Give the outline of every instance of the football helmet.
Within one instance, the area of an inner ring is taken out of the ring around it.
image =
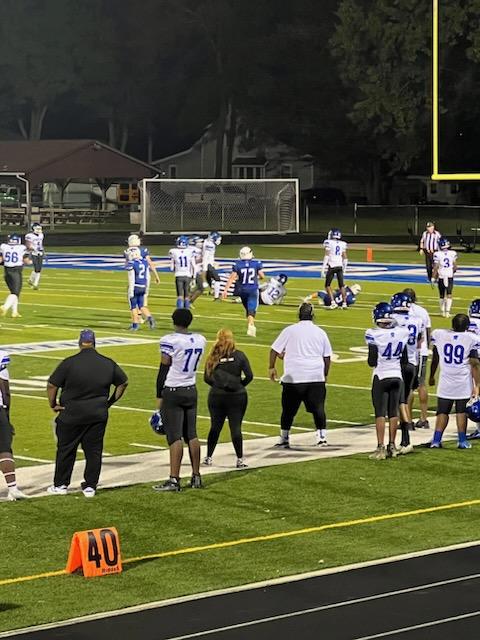
[[[361,292],[361,286],[358,284],[353,284],[350,288],[351,291],[353,295],[356,295]]]
[[[240,259],[247,260],[251,260],[253,257],[253,252],[250,247],[246,246],[240,249],[239,254]]]
[[[129,261],[137,260],[141,259],[141,252],[139,248],[140,247],[130,247],[127,251],[127,257]]]
[[[387,302],[379,302],[374,308],[372,314],[374,323],[379,324],[391,324],[395,321],[392,316],[393,312],[392,306]]]
[[[467,403],[466,410],[467,417],[474,422],[480,423],[480,398],[478,397],[473,398]]]
[[[188,245],[188,237],[184,235],[180,235],[176,240],[176,246],[179,248],[186,248]]]
[[[221,244],[222,238],[220,233],[215,231],[211,232],[210,231],[209,237],[217,246]]]
[[[138,247],[141,245],[141,241],[140,237],[136,234],[132,234],[128,237],[127,242],[129,247]]]
[[[342,234],[340,230],[336,228],[332,228],[328,233],[328,239],[336,240],[340,240],[342,238]]]
[[[469,305],[468,315],[473,318],[480,318],[480,299],[476,299],[471,302],[470,307]]]
[[[442,236],[439,240],[439,248],[442,249],[449,249],[451,245],[450,244],[450,240],[449,242],[448,238]]]
[[[158,435],[165,435],[165,430],[160,410],[155,410],[149,420],[149,423],[153,431]]]
[[[408,312],[411,306],[412,302],[411,297],[407,294],[403,292],[400,292],[393,295],[391,299],[390,304],[394,312]]]
[[[190,246],[199,247],[201,247],[203,243],[203,239],[199,235],[195,235],[190,237],[189,236],[188,242]]]
[[[21,244],[21,237],[17,234],[12,234],[8,235],[8,244],[15,245],[17,245]]]
[[[34,223],[31,225],[31,229],[33,233],[37,234],[42,233],[42,226],[38,223]]]
[[[280,273],[277,278],[277,279],[283,286],[288,281],[288,277],[286,274],[282,273]]]

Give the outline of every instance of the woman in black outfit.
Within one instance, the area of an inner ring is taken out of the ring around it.
[[[246,411],[248,400],[246,386],[253,380],[253,374],[248,359],[243,352],[236,350],[232,331],[228,329],[220,329],[217,334],[217,338],[206,361],[204,377],[205,382],[211,386],[208,398],[208,404],[211,420],[211,427],[208,435],[207,448],[207,456],[204,460],[204,465],[211,465],[213,454],[226,418],[228,418],[232,441],[237,457],[236,468],[243,468],[248,467],[243,458],[243,442],[241,430],[242,421]]]

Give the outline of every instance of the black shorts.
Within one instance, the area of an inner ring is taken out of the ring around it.
[[[175,279],[176,290],[177,296],[185,299],[188,297],[189,293],[191,278],[187,276],[177,276]]]
[[[187,443],[191,440],[197,438],[196,425],[197,403],[197,391],[195,386],[189,386],[187,387],[164,387],[162,394],[162,401],[161,412],[168,444],[170,445],[183,438]]]
[[[414,387],[413,387],[415,379],[417,372],[417,367],[410,363],[402,365],[402,369],[403,388],[400,397],[400,404],[407,404],[409,396]]]
[[[23,267],[4,267],[4,279],[9,290],[11,294],[19,296],[22,288],[22,277]]]
[[[0,453],[8,452],[12,453],[12,449],[13,429],[8,418],[7,412],[4,408],[0,408]]]
[[[421,386],[425,386],[427,366],[427,362],[428,358],[427,356],[420,356],[419,366],[416,369],[416,375],[414,380],[412,389],[415,390]]]
[[[371,394],[376,418],[382,418],[384,417],[393,418],[398,416],[399,410],[400,397],[403,386],[403,382],[401,378],[386,378],[381,380],[375,375],[373,379]]]
[[[338,283],[339,288],[343,288],[344,286],[343,267],[329,267],[327,271],[325,283],[325,287],[329,287],[332,282],[334,277],[336,276]]]
[[[323,412],[326,395],[326,386],[325,382],[312,382],[310,383],[282,383],[282,403],[284,407],[295,409],[295,414],[299,407],[303,401],[307,413],[315,413],[319,410]]]
[[[438,285],[439,293],[441,298],[444,298],[446,294],[451,296],[453,289],[453,278],[448,278],[448,283],[446,287],[443,279],[439,279],[438,281]]]
[[[455,404],[455,411],[457,414],[466,412],[466,406],[470,398],[464,399],[459,399],[455,400],[442,398],[438,397],[437,402],[437,415],[442,414],[448,415],[450,414],[454,404]]]
[[[44,260],[43,254],[33,255],[32,253],[31,258],[34,272],[36,273],[40,273],[42,269],[43,265],[43,258]]]

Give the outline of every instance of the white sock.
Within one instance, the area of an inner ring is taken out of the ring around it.
[[[36,272],[32,271],[29,278],[29,282],[33,284],[34,282],[35,273]]]
[[[326,429],[322,429],[318,430],[320,431],[320,437],[322,438],[326,438]]]
[[[13,294],[12,299],[13,297],[12,306],[12,313],[18,313],[18,303],[19,301],[17,296]]]
[[[287,440],[289,439],[289,430],[287,430],[281,429],[281,435],[282,439]]]
[[[38,286],[40,280],[40,276],[41,276],[40,272],[38,273],[34,273],[33,282],[34,286]]]
[[[449,312],[450,312],[452,305],[453,300],[451,298],[447,298],[446,301],[446,311]]]
[[[439,301],[440,308],[441,312],[444,312],[445,308],[444,300],[442,297]]]
[[[220,297],[221,281],[215,281],[213,285],[214,294],[214,298],[218,298]]]
[[[9,309],[9,308],[13,306],[16,296],[12,294],[9,294],[7,297],[3,306],[5,311]]]

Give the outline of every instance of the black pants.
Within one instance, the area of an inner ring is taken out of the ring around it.
[[[432,279],[434,263],[433,254],[424,250],[425,259],[425,263],[427,272],[427,276],[430,281]]]
[[[208,265],[206,273],[206,280],[209,286],[212,286],[213,281],[220,281],[220,278],[217,271],[213,266],[214,265]]]
[[[282,383],[282,403],[281,430],[290,430],[294,419],[302,402],[303,402],[308,413],[312,413],[314,420],[317,429],[326,429],[326,418],[324,406],[326,395],[326,389],[325,382],[314,382],[310,383]]]
[[[33,266],[33,270],[35,273],[39,273],[42,271],[43,263],[43,254],[39,254],[35,255],[31,256]]]
[[[376,418],[384,418],[386,415],[389,418],[397,417],[399,410],[399,402],[403,383],[401,378],[387,378],[380,380],[378,376],[374,376],[372,387],[372,400]]]
[[[195,385],[186,387],[164,387],[162,394],[162,402],[161,413],[169,446],[175,442],[182,439],[187,443],[192,440],[197,438],[196,424],[197,414],[197,391]]]
[[[243,440],[241,430],[243,418],[247,409],[248,399],[247,392],[243,390],[239,392],[228,392],[220,390],[211,389],[208,398],[208,406],[211,419],[211,425],[207,442],[207,454],[210,458],[213,454],[226,419],[228,419],[232,442],[238,459],[243,457]]]
[[[0,407],[0,453],[12,453],[12,449],[13,429],[11,424],[9,418],[7,411],[2,407]]]
[[[54,486],[69,485],[76,457],[78,446],[81,445],[85,456],[84,486],[96,488],[101,470],[104,433],[105,435],[106,422],[97,422],[85,425],[74,425],[63,423],[58,417],[56,422],[57,446]]]
[[[9,290],[11,294],[15,295],[19,298],[22,287],[22,277],[23,267],[4,267],[4,279]]]

